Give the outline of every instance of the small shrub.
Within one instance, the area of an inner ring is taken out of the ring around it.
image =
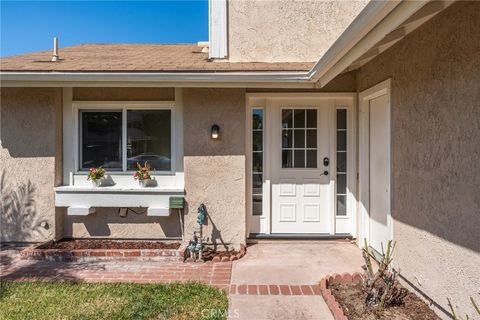
[[[382,259],[379,263],[379,267],[376,273],[374,270],[372,259],[374,259],[374,255],[370,252],[366,238],[365,240],[365,245],[362,251],[362,255],[365,261],[363,268],[365,271],[363,278],[363,289],[366,295],[366,299],[365,302],[367,307],[373,308],[378,312],[382,312],[385,308],[389,306],[402,304],[404,299],[407,295],[408,291],[400,286],[398,280],[398,272],[392,269],[391,265],[393,254],[395,247],[395,242],[390,240],[387,244],[386,252],[383,251],[383,245],[382,248]]]

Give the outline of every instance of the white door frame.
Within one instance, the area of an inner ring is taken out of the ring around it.
[[[390,139],[388,161],[388,168],[390,180],[390,194],[389,209],[387,213],[387,226],[389,239],[393,239],[393,222],[391,214],[392,202],[392,136],[391,132],[392,128],[391,123],[391,79],[388,79],[370,88],[363,91],[359,94],[359,145],[358,149],[359,157],[359,180],[358,203],[359,220],[357,244],[360,247],[364,247],[364,239],[369,237],[369,224],[370,190],[370,172],[369,168],[370,162],[370,147],[369,143],[370,125],[370,100],[371,100],[387,94],[387,106],[389,110],[389,115]]]
[[[267,112],[267,104],[269,99],[301,99],[310,98],[332,100],[334,108],[344,108],[349,110],[348,120],[349,124],[349,130],[347,138],[347,145],[350,151],[348,157],[348,169],[350,173],[347,180],[347,201],[348,205],[347,210],[347,217],[351,222],[351,235],[357,238],[357,208],[356,204],[357,193],[356,182],[357,170],[356,161],[357,157],[356,138],[356,101],[357,93],[310,93],[306,92],[284,93],[246,93],[246,100],[246,212],[247,216],[246,223],[247,237],[251,230],[251,224],[256,223],[260,224],[259,233],[268,235],[271,234],[271,176],[269,164],[271,160],[270,143],[270,136],[264,133],[263,184],[263,212],[262,216],[252,216],[252,195],[251,191],[252,185],[251,177],[252,173],[252,159],[251,150],[252,146],[251,113],[253,108],[262,108],[264,111],[264,124],[268,129],[271,125],[271,118]],[[335,144],[331,144],[331,183],[335,184],[336,176],[336,159]],[[335,225],[342,219],[335,216],[335,212],[332,212],[332,236],[335,229]],[[335,192],[332,192],[332,198],[334,211],[335,211],[336,201],[334,201]],[[331,135],[335,135],[335,125],[331,126]],[[335,121],[334,113],[331,121]]]

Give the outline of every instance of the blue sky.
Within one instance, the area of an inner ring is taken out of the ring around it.
[[[194,43],[208,40],[208,0],[186,1],[11,1],[1,0],[1,56],[5,56],[51,49],[53,45],[53,37],[58,35],[60,47],[84,43]]]

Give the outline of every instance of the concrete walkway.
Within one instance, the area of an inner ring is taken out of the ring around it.
[[[304,319],[329,320],[333,318],[323,299],[315,288],[322,277],[329,274],[347,272],[361,272],[362,259],[360,250],[355,245],[345,241],[271,241],[249,246],[245,257],[233,263],[231,279],[229,314],[230,319],[262,320],[267,319]],[[316,292],[310,293],[310,289]],[[280,293],[274,288],[278,288]]]

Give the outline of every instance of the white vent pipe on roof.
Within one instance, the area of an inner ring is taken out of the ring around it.
[[[56,37],[54,37],[54,44],[53,53],[51,61],[54,62],[59,60],[58,51],[58,38]]]

